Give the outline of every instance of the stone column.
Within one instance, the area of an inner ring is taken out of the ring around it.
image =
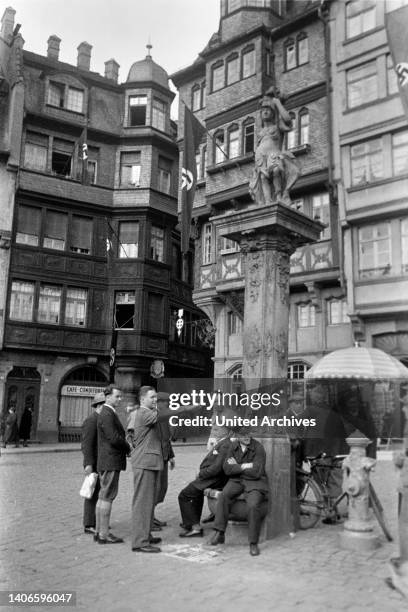
[[[214,223],[219,227],[219,233],[238,242],[244,255],[245,295],[243,337],[243,375],[247,389],[254,390],[279,379],[284,383],[287,377],[289,310],[289,292],[290,256],[298,246],[317,240],[322,228],[321,224],[282,204],[275,204],[261,207],[253,206],[240,212],[213,218]],[[290,444],[286,435],[268,427],[268,434],[261,439],[267,454],[267,472],[270,490],[270,507],[266,520],[266,535],[268,539],[293,530],[293,521],[291,515],[290,482]],[[282,407],[286,407],[286,398],[283,397]]]

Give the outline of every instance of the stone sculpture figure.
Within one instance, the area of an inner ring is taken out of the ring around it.
[[[289,190],[295,183],[299,175],[299,170],[292,153],[282,150],[284,133],[292,130],[292,121],[290,115],[283,105],[279,92],[272,87],[267,91],[260,104],[260,110],[262,125],[255,152],[255,163],[254,174],[249,186],[249,190],[252,198],[260,206],[267,205],[279,202],[288,206],[291,204]]]

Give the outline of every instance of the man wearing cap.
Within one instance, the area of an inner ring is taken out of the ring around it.
[[[163,461],[163,470],[159,472],[159,476],[157,480],[157,484],[155,502],[155,507],[164,501],[168,487],[168,469],[174,470],[175,464],[175,458],[171,442],[171,433],[167,417],[162,420],[158,420],[157,425],[157,429],[161,445]],[[164,392],[157,392],[157,404],[158,416],[169,408],[169,394]],[[152,531],[160,531],[162,527],[168,524],[160,520],[154,515]]]
[[[121,400],[121,391],[113,385],[109,385],[104,391],[105,401],[97,418],[98,440],[98,456],[97,465],[100,481],[100,489],[98,501],[96,507],[96,541],[100,544],[109,544],[122,543],[123,539],[115,536],[109,532],[109,526],[112,504],[118,493],[120,471],[126,470],[126,457],[130,452],[130,447],[126,439],[125,431],[116,412]]]
[[[84,421],[82,425],[82,433],[81,448],[83,456],[83,463],[85,475],[97,472],[97,416],[105,401],[105,396],[103,392],[99,392],[93,398],[91,405],[94,410]],[[95,514],[100,488],[99,477],[96,482],[94,493],[90,499],[84,499],[83,519],[84,531],[86,533],[96,535],[96,518]]]
[[[268,485],[265,470],[266,455],[263,446],[240,428],[235,434],[235,438],[232,442],[230,450],[223,464],[223,469],[229,479],[217,501],[215,521],[214,525],[215,533],[210,541],[210,545],[217,545],[225,542],[225,532],[232,504],[237,497],[243,492],[248,509],[248,537],[251,556],[259,555],[258,543],[262,520],[267,513],[267,505]]]

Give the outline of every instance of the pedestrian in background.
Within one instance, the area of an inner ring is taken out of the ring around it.
[[[130,451],[130,446],[126,440],[125,431],[116,412],[121,400],[121,391],[113,385],[109,385],[104,391],[105,400],[97,419],[98,441],[98,453],[97,466],[100,482],[100,490],[96,510],[96,531],[95,540],[100,544],[109,544],[122,543],[123,539],[115,536],[109,532],[109,523],[111,514],[112,504],[118,493],[120,471],[126,470],[126,457]]]
[[[175,457],[171,442],[171,433],[167,417],[160,419],[160,415],[166,412],[169,407],[169,394],[164,392],[157,392],[157,407],[159,419],[157,423],[157,428],[161,445],[163,461],[163,470],[159,471],[159,476],[157,480],[157,485],[155,503],[156,506],[164,501],[168,488],[168,474],[169,466],[172,471],[175,466]],[[164,521],[160,521],[155,515],[153,521],[152,531],[160,531],[162,527],[168,524]]]
[[[4,448],[9,443],[14,443],[16,448],[19,447],[19,432],[15,407],[10,407],[7,416],[5,420],[5,427]]]
[[[98,444],[97,419],[99,413],[105,401],[105,396],[103,392],[95,394],[91,404],[93,411],[84,421],[82,425],[82,432],[81,449],[83,456],[83,463],[85,475],[97,472]],[[99,476],[91,499],[84,499],[83,520],[84,532],[91,534],[96,535],[96,506],[98,499],[100,488]]]
[[[23,446],[26,447],[28,446],[27,442],[30,438],[32,423],[32,410],[30,406],[26,406],[22,415],[20,423],[19,432],[20,437],[23,441]]]

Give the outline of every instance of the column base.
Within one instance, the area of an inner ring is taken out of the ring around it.
[[[339,541],[340,547],[344,549],[365,552],[373,550],[380,546],[380,542],[378,536],[372,532],[359,532],[345,530],[339,534]]]

